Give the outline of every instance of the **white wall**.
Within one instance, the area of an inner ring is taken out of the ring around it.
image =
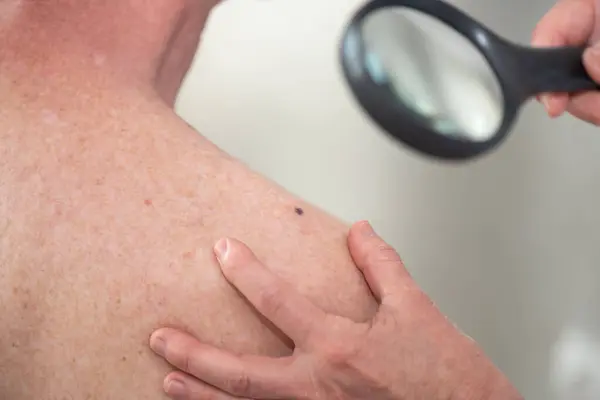
[[[398,249],[416,278],[446,313],[475,338],[529,399],[550,400],[560,398],[552,390],[550,368],[553,345],[580,310],[580,320],[600,333],[600,321],[590,319],[592,310],[600,314],[600,131],[568,117],[551,122],[534,102],[525,109],[509,141],[497,152],[476,162],[453,167],[419,157],[387,139],[361,112],[344,85],[337,62],[337,47],[341,31],[351,12],[362,2],[357,0],[227,0],[212,16],[195,65],[180,98],[179,109],[183,116],[221,147],[288,188],[346,220],[368,219]],[[511,39],[526,43],[537,19],[553,4],[553,0],[464,0],[454,2]],[[559,376],[570,380],[568,364]],[[590,355],[590,348],[584,347],[584,354]]]

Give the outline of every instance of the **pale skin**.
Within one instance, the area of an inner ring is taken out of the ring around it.
[[[205,399],[232,400],[241,398],[264,399],[318,399],[447,400],[461,399],[482,400],[522,400],[521,396],[483,354],[474,341],[459,332],[437,309],[409,275],[396,251],[379,238],[367,222],[354,224],[349,233],[348,244],[352,257],[379,303],[378,311],[372,320],[360,323],[325,311],[295,290],[293,286],[277,277],[241,241],[225,238],[216,243],[215,251],[225,278],[242,293],[253,306],[294,341],[295,349],[291,356],[275,358],[239,355],[200,342],[189,335],[170,328],[157,330],[151,337],[150,344],[153,350],[182,371],[169,374],[164,381],[165,391],[178,400],[196,400]]]
[[[379,310],[371,322],[358,324],[336,315],[324,312],[269,272],[268,262],[264,264],[247,246],[236,240],[228,239],[228,258],[219,257],[224,276],[262,313],[293,339],[296,347],[292,356],[275,359],[240,356],[202,342],[190,335],[174,329],[160,329],[155,332],[150,341],[151,347],[179,370],[168,375],[163,382],[166,391],[176,400],[253,398],[258,399],[410,399],[446,399],[464,396],[476,399],[518,399],[522,398],[499,372],[494,370],[475,346],[445,321],[408,275],[395,252],[372,232],[365,234],[364,225],[352,227],[348,241],[351,254],[379,302]],[[591,46],[584,54],[583,63],[593,79],[600,81],[600,0],[560,0],[540,21],[533,34],[533,44],[539,46]],[[573,95],[558,93],[539,96],[550,116],[555,117],[567,112],[585,121],[600,126],[600,95],[596,91]],[[425,371],[415,367],[414,360],[419,360],[418,365],[427,365]],[[456,374],[448,373],[447,365],[461,366],[450,370]],[[215,250],[218,254],[224,240],[220,240]]]
[[[258,313],[226,282],[212,251],[215,240],[232,234],[249,244],[260,257],[274,267],[272,271],[325,309],[357,320],[366,321],[376,311],[376,303],[352,261],[346,245],[347,226],[262,177],[221,151],[181,120],[171,108],[175,94],[194,54],[203,23],[215,1],[139,0],[100,1],[60,0],[20,1],[0,0],[0,16],[0,258],[0,398],[13,400],[98,399],[167,399],[161,381],[171,368],[146,346],[151,332],[164,325],[183,329],[207,342],[232,351],[273,356],[290,355],[292,343]]]
[[[0,241],[0,398],[13,400],[96,399],[166,399],[161,382],[171,368],[147,348],[148,335],[157,328],[166,326],[190,333],[206,345],[236,354],[298,358],[298,348],[322,351],[326,345],[311,347],[297,338],[284,323],[261,316],[224,275],[213,252],[214,242],[227,235],[248,244],[271,278],[292,288],[297,298],[308,299],[313,309],[347,325],[349,342],[363,336],[364,323],[380,316],[385,304],[380,292],[376,299],[356,267],[346,245],[347,226],[292,195],[225,154],[181,120],[173,110],[173,102],[193,56],[205,19],[217,1],[185,0],[136,0],[102,1],[56,0],[0,0]],[[422,330],[432,343],[416,357],[436,366],[454,344],[470,362],[451,369],[465,379],[459,388],[449,376],[426,378],[418,360],[404,368],[421,372],[418,385],[406,380],[389,392],[419,395],[419,385],[424,384],[423,395],[452,393],[452,400],[471,400],[513,389],[470,340],[453,329],[415,286],[413,292],[416,311],[424,311],[427,319],[407,319],[407,335]]]

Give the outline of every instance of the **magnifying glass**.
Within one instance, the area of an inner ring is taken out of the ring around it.
[[[390,135],[423,154],[447,160],[462,160],[476,157],[489,151],[501,143],[510,131],[522,105],[530,98],[540,93],[553,92],[572,92],[598,90],[599,86],[589,77],[582,63],[583,47],[531,48],[512,43],[500,37],[483,25],[442,0],[374,0],[361,8],[352,19],[344,35],[341,48],[341,61],[345,77],[356,99],[373,120]]]

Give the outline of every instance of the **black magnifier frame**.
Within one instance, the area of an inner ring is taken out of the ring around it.
[[[478,157],[499,145],[510,131],[523,103],[536,94],[547,92],[573,92],[596,90],[600,88],[588,75],[582,63],[583,47],[533,48],[511,43],[453,6],[441,0],[373,0],[358,10],[350,21],[342,39],[340,54],[343,73],[357,101],[378,125],[391,136],[424,155],[440,159],[458,161]],[[428,120],[411,110],[399,100],[390,87],[374,81],[364,61],[368,50],[362,39],[362,24],[371,13],[385,9],[401,7],[421,12],[439,20],[466,38],[479,51],[495,74],[502,93],[504,112],[502,121],[495,134],[485,141],[471,141],[458,136],[448,136],[434,131]]]

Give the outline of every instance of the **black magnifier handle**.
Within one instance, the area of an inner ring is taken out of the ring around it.
[[[341,51],[344,74],[351,89],[358,102],[377,124],[391,136],[421,153],[449,160],[462,160],[476,157],[498,146],[510,132],[523,104],[532,97],[544,93],[576,93],[600,90],[600,86],[588,73],[583,63],[584,47],[533,48],[513,43],[498,35],[451,4],[440,0],[372,0],[361,8],[352,18],[344,36]]]
[[[532,96],[540,93],[555,92],[563,92],[572,93],[584,91],[595,91],[600,90],[600,85],[591,78],[583,64],[583,55],[586,47],[530,48],[522,47],[517,54],[516,61],[520,64],[516,70],[520,71],[519,82],[527,82],[527,95]]]

